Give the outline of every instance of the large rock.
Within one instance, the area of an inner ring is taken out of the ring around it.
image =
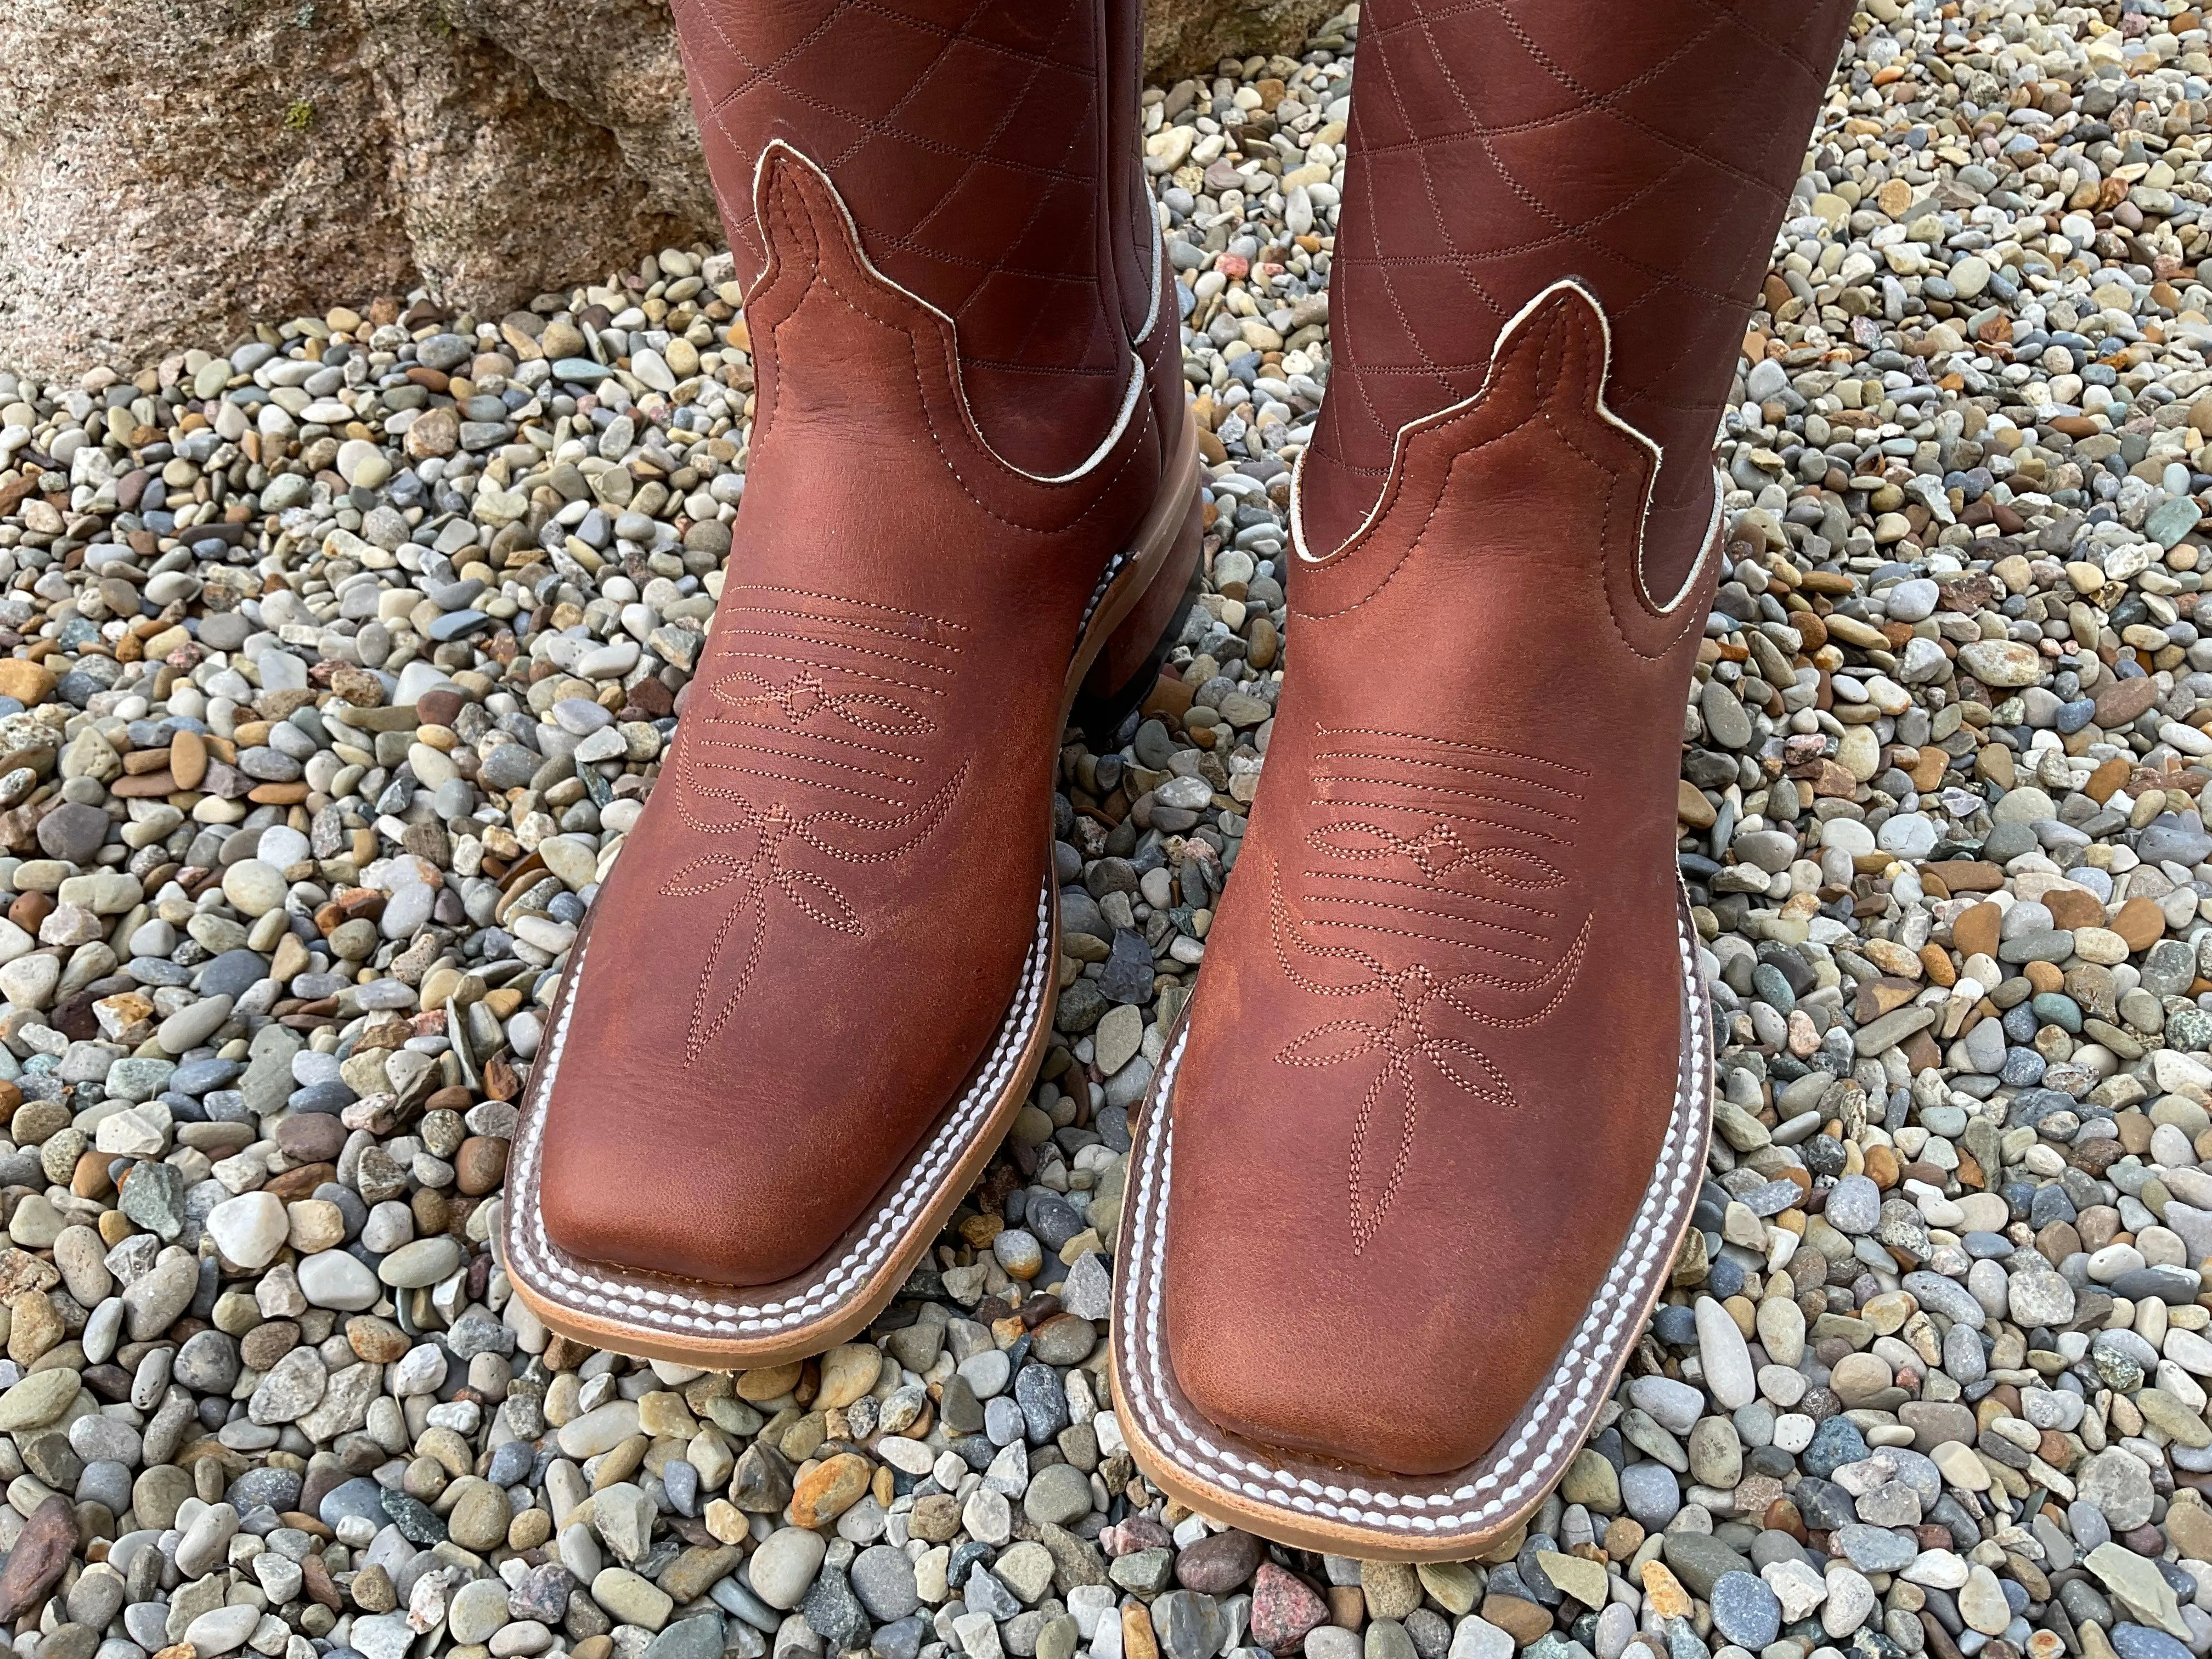
[[[1210,73],[1220,58],[1260,52],[1297,52],[1317,25],[1343,9],[1344,0],[1145,0],[1146,73],[1155,80]]]
[[[74,0],[9,0],[0,18],[0,362],[45,372],[150,361],[173,349],[374,295],[427,286],[449,306],[496,313],[548,288],[603,277],[649,250],[707,234],[714,220],[664,4],[652,0],[231,0],[212,6],[121,0],[88,9]]]
[[[655,249],[720,237],[665,0],[227,0],[213,7],[154,0],[11,0],[0,9],[0,364],[52,374],[138,362],[346,301],[425,288],[447,307],[495,316],[544,291],[602,278]],[[1151,72],[1170,76],[1206,70],[1224,54],[1294,48],[1341,0],[1146,0]]]

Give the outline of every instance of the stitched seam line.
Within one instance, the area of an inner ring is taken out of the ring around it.
[[[963,632],[970,631],[966,624],[866,599],[825,593],[779,584],[744,583],[731,585],[730,591],[777,593],[826,603],[863,607],[896,615],[925,625]],[[945,642],[946,648],[959,649],[949,642]],[[856,622],[850,625],[866,626]]]
[[[926,685],[875,672],[863,668],[841,665],[831,671],[839,673],[934,696],[945,696],[945,688]],[[820,672],[820,666],[811,659],[733,644],[730,647],[730,655],[740,658],[787,663]]]
[[[1475,741],[1440,738],[1425,733],[1367,726],[1334,727],[1316,724],[1315,730],[1318,737],[1365,737],[1383,738],[1432,747],[1450,746],[1518,763],[1560,771],[1582,779],[1590,776],[1589,770],[1573,764]]]
[[[813,646],[828,652],[847,652],[881,659],[914,670],[948,676],[956,672],[952,666],[922,659],[880,647],[864,645],[842,639],[817,637],[795,628],[759,628],[739,625],[733,621],[723,629],[732,635],[750,635],[782,642]],[[817,672],[844,672],[840,666],[817,666]],[[732,648],[746,654],[756,654],[750,647],[737,646]]]
[[[1563,815],[1558,809],[1533,805],[1513,798],[1456,783],[1347,770],[1317,770],[1313,779],[1317,790],[1340,785],[1396,787],[1410,797],[1417,795],[1478,800],[1556,820]],[[1428,766],[1457,771],[1481,771],[1476,768],[1452,767],[1449,763],[1407,761],[1394,756],[1352,754],[1339,750],[1322,758]],[[1324,794],[1316,796],[1316,805],[1335,804],[1333,798]],[[1534,837],[1554,839],[1544,832],[1533,830],[1524,832]],[[1565,792],[1569,802],[1579,802],[1579,793]],[[1413,813],[1424,810],[1415,802],[1403,809]]]
[[[1697,618],[1694,606],[1685,606],[1683,619],[1657,647],[1648,651],[1630,637],[1619,617],[1614,591],[1614,561],[1606,557],[1600,574],[1607,601],[1606,612],[1615,635],[1634,654],[1644,661],[1657,661],[1674,651]],[[1601,543],[1609,546],[1616,499],[1626,476],[1588,453],[1560,423],[1547,416],[1547,422],[1560,441],[1608,479],[1601,530]],[[1641,537],[1636,564],[1633,599],[1646,617],[1662,623],[1667,613],[1655,607],[1642,581]],[[1648,519],[1648,499],[1639,515]]]
[[[1465,924],[1470,927],[1491,927],[1549,944],[1543,935],[1468,917],[1460,914],[1392,900],[1353,895],[1308,895],[1302,902],[1383,910],[1411,916],[1419,916]],[[1479,943],[1471,939],[1422,933],[1413,936],[1430,938],[1465,950],[1541,967],[1542,958],[1499,946]],[[1338,927],[1368,927],[1364,922],[1314,917],[1309,925]],[[1392,930],[1376,927],[1369,931],[1388,932]]]
[[[1407,905],[1358,895],[1309,892],[1302,897],[1305,904],[1339,904],[1389,908],[1435,917],[1513,935],[1540,945],[1552,943],[1547,935],[1534,930],[1485,918],[1425,907]],[[1502,902],[1487,896],[1440,888],[1434,884],[1395,879],[1360,871],[1316,871],[1309,872],[1309,878],[1384,883],[1455,900],[1474,902]],[[1553,914],[1528,906],[1515,907],[1549,918]],[[1540,960],[1497,950],[1494,954],[1510,956],[1515,960]],[[1494,947],[1472,945],[1468,948],[1494,951]]]
[[[1551,917],[1556,914],[1547,908],[1494,895],[1440,888],[1431,883],[1418,883],[1404,878],[1392,878],[1358,870],[1316,870],[1308,872],[1310,879],[1364,880],[1412,888],[1423,891],[1446,893],[1456,899],[1498,906],[1540,917]],[[1489,926],[1504,927],[1503,923],[1485,923]],[[1524,887],[1521,890],[1551,890]]]
[[[740,617],[778,617],[823,628],[862,632],[872,636],[920,649],[960,654],[963,647],[953,641],[930,639],[910,629],[798,608],[780,607],[748,602],[732,607],[731,622]],[[749,632],[769,632],[765,629],[744,629]],[[947,625],[926,622],[924,625]]]

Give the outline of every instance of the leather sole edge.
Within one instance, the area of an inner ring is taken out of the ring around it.
[[[1115,1413],[1138,1468],[1156,1487],[1207,1517],[1291,1547],[1377,1560],[1465,1560],[1482,1555],[1541,1504],[1586,1441],[1661,1297],[1692,1216],[1711,1134],[1715,1060],[1710,1006],[1697,971],[1697,939],[1684,893],[1677,917],[1686,1018],[1674,1107],[1652,1182],[1598,1296],[1541,1392],[1518,1415],[1497,1449],[1465,1469],[1437,1479],[1401,1480],[1373,1470],[1355,1472],[1252,1445],[1207,1420],[1176,1389],[1162,1332],[1160,1283],[1172,1164],[1172,1089],[1185,1035],[1179,1030],[1135,1132],[1115,1262],[1116,1279],[1109,1342]]]

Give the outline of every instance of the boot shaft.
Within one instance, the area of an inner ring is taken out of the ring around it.
[[[1373,0],[1363,11],[1348,134],[1345,197],[1330,282],[1332,380],[1300,489],[1306,550],[1322,556],[1351,535],[1380,494],[1401,428],[1479,392],[1500,328],[1550,283],[1572,277],[1595,295],[1609,322],[1613,348],[1607,404],[1663,450],[1648,535],[1653,580],[1677,582],[1698,556],[1712,514],[1711,444],[1750,311],[1853,8],[1850,0],[1662,0],[1599,9],[1583,0]]]
[[[1079,466],[1116,421],[1132,375],[1131,343],[1152,316],[1158,266],[1151,206],[1140,180],[1135,126],[1142,27],[1134,0],[678,0],[675,9],[696,113],[741,281],[754,282],[766,264],[766,240],[755,212],[755,168],[771,140],[789,144],[828,174],[855,223],[868,259],[888,277],[952,320],[957,331],[964,394],[979,428],[998,453],[1019,468],[1047,477]],[[775,341],[756,338],[756,351],[774,354]]]

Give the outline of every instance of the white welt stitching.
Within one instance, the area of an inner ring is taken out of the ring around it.
[[[1038,902],[1036,930],[1024,965],[1021,985],[981,1072],[866,1233],[825,1277],[800,1297],[764,1304],[633,1286],[597,1275],[551,1244],[544,1226],[537,1180],[544,1103],[554,1085],[577,997],[571,990],[556,1027],[542,1082],[532,1091],[537,1101],[520,1134],[509,1247],[534,1279],[559,1281],[574,1290],[591,1310],[687,1330],[747,1335],[773,1333],[811,1322],[857,1288],[878,1267],[1000,1095],[1039,1018],[1053,956],[1049,947],[1052,894],[1049,870]],[[580,952],[571,969],[580,988],[585,960]]]
[[[1132,560],[1133,555],[1127,549],[1115,553],[1108,562],[1086,605],[1077,631],[1079,641],[1087,635],[1091,623],[1103,603],[1109,588]]]
[[[1127,1382],[1157,1438],[1235,1492],[1307,1513],[1403,1531],[1433,1533],[1479,1526],[1505,1513],[1546,1477],[1559,1451],[1580,1440],[1599,1401],[1594,1395],[1641,1306],[1653,1272],[1670,1269],[1674,1227],[1695,1189],[1705,1140],[1698,1127],[1710,1107],[1710,1018],[1686,924],[1678,919],[1678,945],[1686,1006],[1692,1011],[1692,1049],[1679,1072],[1672,1117],[1655,1172],[1622,1250],[1521,1430],[1479,1478],[1448,1492],[1413,1494],[1328,1485],[1244,1457],[1182,1417],[1163,1368],[1161,1278],[1171,1174],[1173,1123],[1168,1103],[1188,1035],[1187,1025],[1163,1066],[1143,1131],[1159,1140],[1156,1155],[1139,1146],[1131,1158],[1137,1191],[1130,1265],[1120,1292],[1124,1330],[1145,1332],[1143,1362],[1129,1365]],[[1474,1507],[1446,1514],[1410,1512],[1478,1498]]]

